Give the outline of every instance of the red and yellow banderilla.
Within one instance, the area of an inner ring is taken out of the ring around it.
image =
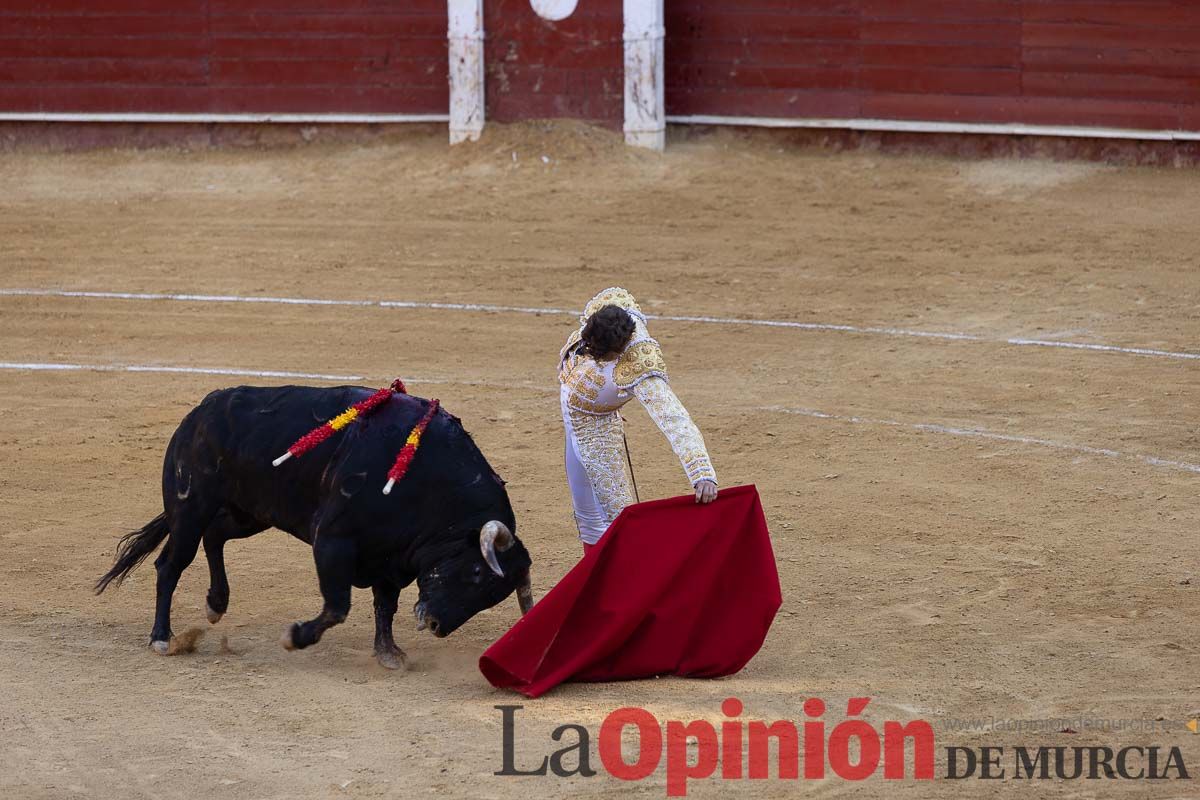
[[[401,380],[397,379],[390,387],[380,389],[369,397],[347,408],[341,413],[298,439],[287,451],[272,462],[276,468],[292,457],[300,457],[355,421],[370,414],[395,393],[406,394],[406,388]],[[388,479],[383,489],[383,494],[389,494],[396,483],[404,477],[414,458],[424,432],[439,409],[439,400],[433,399],[425,413],[409,433],[403,446],[388,474]]]

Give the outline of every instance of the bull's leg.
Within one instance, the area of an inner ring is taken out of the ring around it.
[[[230,511],[224,509],[206,530],[203,537],[204,549],[210,572],[210,586],[206,598],[206,614],[210,623],[215,624],[220,620],[228,608],[230,589],[224,563],[223,549],[227,541],[251,536],[264,530],[263,526],[249,522],[239,522]]]
[[[157,572],[155,620],[151,635],[151,646],[154,651],[164,655],[168,653],[172,636],[170,616],[173,594],[183,571],[191,564],[197,554],[205,522],[197,524],[196,520],[181,513],[173,515],[176,519],[170,526],[170,534],[166,544],[155,562]]]
[[[324,609],[314,620],[291,625],[283,635],[281,642],[285,649],[302,649],[318,642],[326,630],[343,622],[349,613],[351,602],[351,590],[356,558],[356,549],[354,543],[348,539],[327,534],[321,536],[314,547],[314,552],[320,588],[324,601]]]
[[[223,550],[226,539],[206,532],[203,540],[206,557],[209,566],[210,576],[210,586],[206,596],[206,615],[210,624],[217,624],[228,609],[230,589],[224,563]]]
[[[399,588],[390,583],[373,585],[375,619],[376,629],[374,643],[375,656],[381,665],[389,669],[403,669],[406,664],[406,656],[396,644],[393,635],[393,620],[398,604]]]

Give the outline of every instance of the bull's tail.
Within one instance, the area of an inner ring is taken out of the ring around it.
[[[115,563],[109,571],[99,579],[95,587],[95,593],[100,595],[114,580],[118,587],[132,570],[152,554],[169,534],[169,530],[165,514],[160,514],[139,530],[133,531],[122,537],[118,545]]]

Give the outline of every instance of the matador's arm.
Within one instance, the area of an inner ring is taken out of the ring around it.
[[[701,433],[680,401],[664,378],[653,376],[640,381],[634,388],[633,392],[668,440],[681,463],[690,482],[694,486],[705,479],[716,483],[716,475]]]
[[[707,480],[716,483],[716,475],[702,436],[687,411],[669,385],[661,350],[655,341],[647,338],[630,346],[620,357],[614,369],[614,378],[618,387],[635,395],[669,441],[692,485]]]

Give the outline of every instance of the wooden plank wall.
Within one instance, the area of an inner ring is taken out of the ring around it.
[[[447,61],[447,8],[445,0],[4,0],[0,5],[0,111],[235,113],[239,112],[446,113],[448,108]]]
[[[824,0],[666,0],[666,98],[668,115],[870,118],[1200,130],[1200,3],[1188,0]]]
[[[503,122],[534,118],[572,117],[620,128],[623,120],[623,0],[581,0],[571,16],[558,22],[545,21],[532,10],[529,0],[484,0],[486,83],[485,98],[487,119]]]
[[[1081,125],[1200,131],[1200,1],[1175,0],[665,0],[667,111],[673,115],[870,118]],[[0,4],[0,111],[445,113],[448,107],[445,0],[3,0]],[[622,113],[621,0],[583,0],[568,19],[550,23],[535,15],[527,0],[485,0],[488,116],[499,121],[538,117],[572,116],[619,127]]]

